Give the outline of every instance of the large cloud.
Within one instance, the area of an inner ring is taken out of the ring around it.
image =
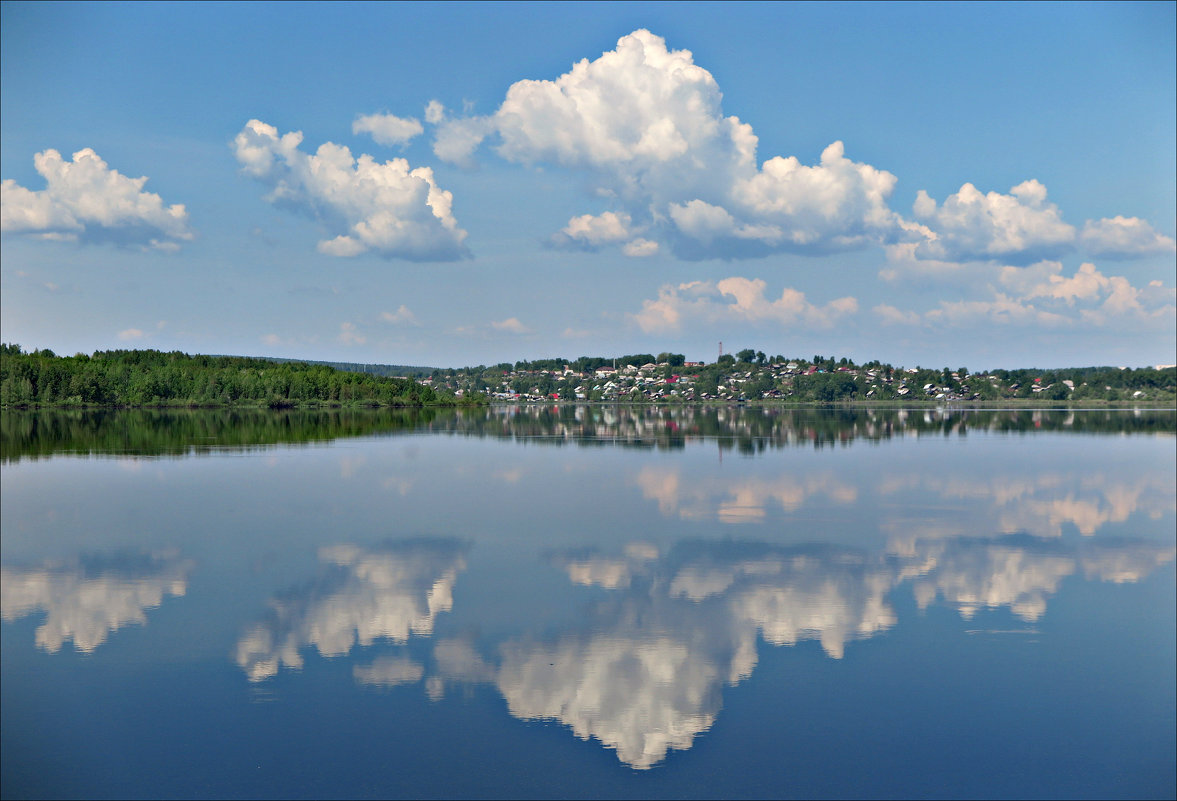
[[[234,138],[234,151],[245,173],[272,188],[268,201],[300,212],[321,222],[335,237],[319,242],[318,251],[334,256],[355,256],[366,252],[413,261],[444,261],[460,259],[468,253],[463,244],[467,233],[459,227],[452,211],[452,194],[438,187],[430,167],[411,168],[405,159],[393,159],[381,164],[367,154],[354,158],[347,147],[326,142],[312,155],[299,150],[303,135],[298,131],[280,135],[275,127],[254,119]]]
[[[648,255],[659,236],[683,259],[750,257],[782,251],[810,253],[847,250],[900,235],[900,220],[885,204],[895,184],[894,175],[846,158],[841,141],[826,147],[817,166],[804,166],[795,157],[770,159],[760,168],[756,162],[757,138],[749,125],[722,112],[722,95],[712,74],[694,63],[689,50],[669,50],[664,40],[644,29],[620,38],[616,48],[591,62],[584,58],[556,80],[523,80],[511,85],[498,111],[487,117],[448,118],[435,105],[427,118],[438,125],[434,149],[439,158],[465,163],[485,137],[498,135],[497,153],[507,160],[527,164],[555,164],[588,172],[598,194],[609,199],[616,208],[608,212],[633,218],[623,225],[591,225],[589,217],[574,217],[556,243],[575,247],[619,245],[630,255]],[[633,246],[637,231],[649,231],[642,245]]]
[[[46,180],[46,189],[37,191],[26,189],[11,179],[3,181],[0,196],[0,230],[48,239],[85,242],[109,241],[121,245],[175,251],[180,243],[193,239],[184,204],[165,206],[159,195],[143,191],[147,177],[130,178],[113,169],[92,149],[86,148],[73,154],[72,161],[65,161],[57,150],[49,149],[33,156],[36,170]]]

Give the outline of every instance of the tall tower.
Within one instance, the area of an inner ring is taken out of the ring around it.
[[[723,356],[723,345],[722,341],[719,341],[718,346],[718,354],[720,358]]]

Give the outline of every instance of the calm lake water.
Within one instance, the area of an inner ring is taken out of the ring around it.
[[[1173,410],[852,410],[555,407],[398,413],[230,412],[6,413],[0,417],[3,797],[1167,797],[1177,795],[1177,632],[1174,561],[1177,508],[1177,419]]]

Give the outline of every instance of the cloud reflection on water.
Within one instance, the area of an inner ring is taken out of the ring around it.
[[[1119,583],[1134,583],[1174,558],[1175,547],[1136,541],[1081,542],[1078,546],[1069,546],[1057,540],[1013,535],[992,540],[966,538],[916,543],[918,556],[926,560],[927,569],[914,583],[915,598],[921,609],[927,608],[939,597],[958,610],[963,618],[970,619],[981,609],[1010,608],[1015,615],[1029,622],[1037,621],[1045,613],[1047,598],[1056,593],[1063,578],[1082,572],[1087,579]]]
[[[32,568],[0,567],[0,616],[6,623],[40,612],[47,612],[46,622],[38,627],[35,634],[36,645],[53,654],[71,639],[76,650],[90,654],[118,629],[130,624],[147,624],[147,610],[159,607],[167,596],[183,596],[187,588],[187,576],[194,564],[172,552],[143,555],[128,552],[105,555],[88,555],[68,564],[51,563]]]
[[[357,644],[367,646],[381,638],[403,643],[412,635],[431,635],[437,615],[453,608],[452,590],[458,574],[464,567],[466,546],[453,540],[431,539],[391,543],[368,549],[345,544],[321,548],[318,557],[324,564],[317,579],[305,587],[294,589],[272,600],[269,618],[251,627],[237,642],[235,660],[254,683],[276,675],[282,667],[302,668],[301,648],[314,645],[322,656],[343,656]]]
[[[908,554],[916,539],[973,535],[993,530],[1005,534],[1028,532],[1038,536],[1062,537],[1064,525],[1071,525],[1084,536],[1093,536],[1108,524],[1123,523],[1138,513],[1156,519],[1177,513],[1177,487],[1142,464],[1137,474],[1110,476],[1100,470],[1053,472],[1030,476],[1013,472],[979,477],[939,472],[893,472],[879,478],[872,491],[849,484],[830,471],[787,473],[769,479],[715,474],[699,479],[686,478],[678,467],[645,466],[632,478],[646,500],[655,501],[662,516],[693,520],[714,520],[724,524],[763,523],[774,506],[790,515],[819,496],[838,506],[873,503],[872,516],[882,531],[890,533],[889,549]],[[917,505],[933,515],[914,520],[903,516],[908,506],[903,500],[907,494],[918,494],[923,502]],[[955,505],[941,508],[926,504],[928,494]],[[975,506],[974,514],[961,515],[957,506],[962,502]]]
[[[633,478],[645,498],[656,501],[661,514],[691,520],[715,518],[724,523],[760,522],[766,515],[766,507],[771,503],[778,504],[784,512],[794,512],[814,496],[822,494],[838,504],[853,504],[858,498],[857,488],[839,480],[830,472],[820,474],[808,473],[798,476],[784,474],[774,479],[733,479],[721,476],[712,476],[702,480],[685,480],[675,468],[645,467]]]
[[[619,556],[588,552],[560,553],[551,559],[576,584],[598,586],[612,591],[590,607],[586,619],[553,636],[511,638],[499,645],[497,668],[482,658],[468,642],[448,641],[435,646],[434,672],[426,681],[431,698],[441,697],[447,683],[493,683],[507,702],[510,713],[523,720],[558,720],[582,739],[596,738],[633,769],[648,769],[663,760],[670,750],[690,749],[695,736],[709,729],[722,707],[722,690],[750,676],[757,663],[757,638],[781,647],[815,639],[828,656],[841,659],[849,642],[878,635],[898,622],[887,595],[910,580],[921,609],[941,598],[968,619],[980,609],[1006,607],[1025,620],[1038,620],[1063,578],[1081,573],[1093,580],[1135,582],[1175,557],[1173,547],[1135,541],[1083,542],[1074,547],[1053,539],[1019,536],[920,541],[911,555],[875,554],[831,546],[782,547],[729,541],[721,543],[682,542],[661,557],[652,555],[648,544],[638,543]]]

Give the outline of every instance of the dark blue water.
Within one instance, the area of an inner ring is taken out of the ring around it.
[[[1174,567],[1177,466],[1172,413],[767,412],[758,410],[496,410],[481,416],[325,424],[322,436],[305,434],[316,422],[231,421],[259,433],[243,444],[207,419],[7,419],[2,467],[2,780],[4,797],[1172,797],[1177,789],[1177,631]]]

